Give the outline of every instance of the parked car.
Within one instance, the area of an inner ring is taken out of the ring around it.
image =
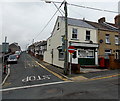
[[[21,51],[17,51],[14,53],[18,56],[16,57],[19,58],[21,53]]]
[[[17,58],[15,54],[14,55],[10,55],[7,60],[7,62],[8,64],[13,63],[17,63]]]
[[[21,55],[15,54],[14,54],[17,58],[18,60],[20,56]]]

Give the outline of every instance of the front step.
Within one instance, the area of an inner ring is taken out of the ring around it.
[[[98,65],[82,65],[79,67],[86,68],[98,68],[100,66]]]

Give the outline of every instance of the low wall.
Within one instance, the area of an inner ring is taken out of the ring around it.
[[[109,69],[120,69],[120,61],[116,60],[115,61],[115,57],[114,54],[110,54],[109,57]]]

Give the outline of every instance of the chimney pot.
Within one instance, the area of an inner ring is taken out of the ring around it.
[[[98,19],[98,23],[101,23],[105,22],[105,17],[101,17],[103,18]]]
[[[114,18],[115,20],[115,25],[120,28],[120,14],[118,15]]]

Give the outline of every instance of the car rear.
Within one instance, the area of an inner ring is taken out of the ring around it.
[[[17,59],[16,55],[10,55],[8,58],[7,63],[17,63]]]

